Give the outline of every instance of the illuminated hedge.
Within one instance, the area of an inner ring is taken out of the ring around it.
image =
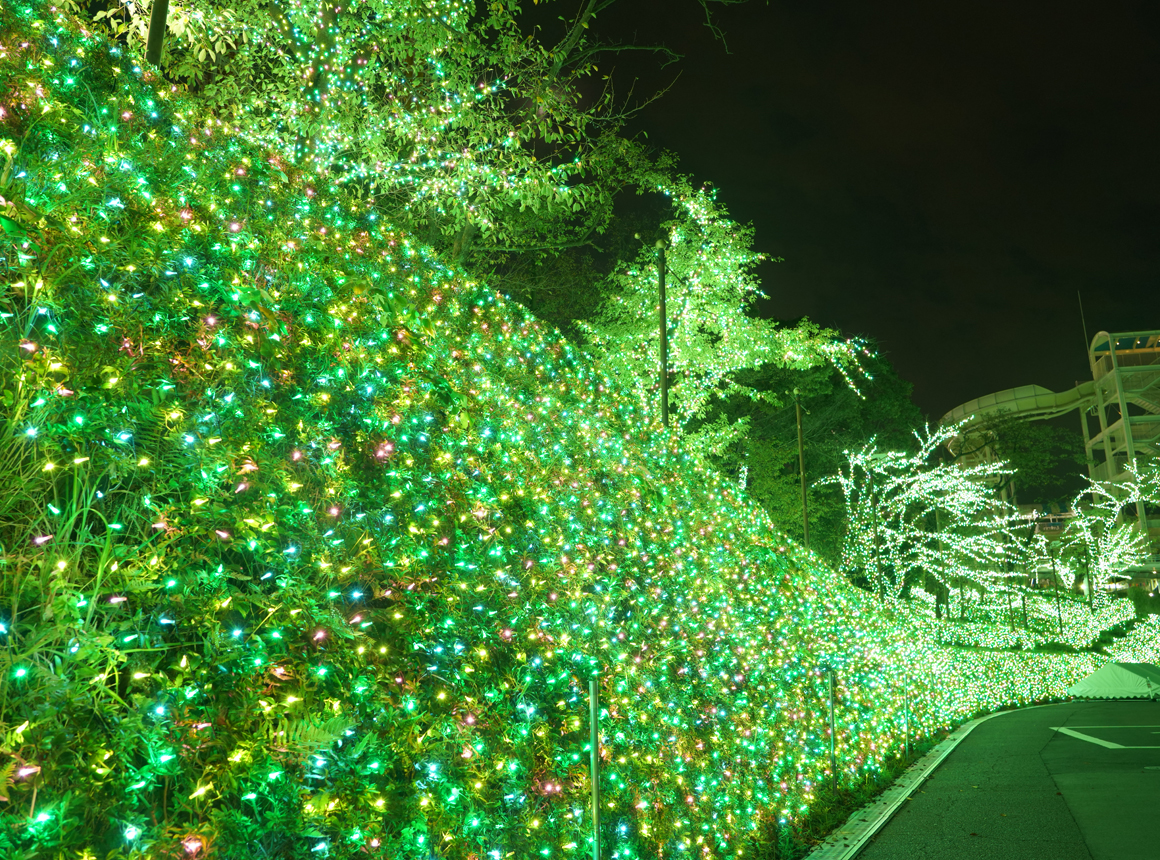
[[[0,10],[0,136],[11,163],[4,176],[5,287],[0,354],[4,403],[0,671],[0,856],[16,856],[514,858],[579,856],[589,849],[586,687],[598,670],[603,694],[604,840],[611,857],[743,857],[761,819],[797,820],[828,765],[820,664],[839,669],[838,752],[843,776],[874,770],[902,744],[904,687],[916,732],[929,733],[978,710],[1057,694],[1092,665],[1087,658],[1026,657],[938,648],[934,621],[861,593],[779,536],[761,512],[630,407],[555,331],[446,267],[351,198],[337,195],[245,142],[234,129],[194,123],[189,105],[138,68],[138,61],[37,5]]]

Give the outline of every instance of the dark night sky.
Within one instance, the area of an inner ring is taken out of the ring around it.
[[[964,400],[1031,382],[1059,391],[1089,377],[1076,292],[1082,290],[1089,333],[1160,328],[1160,3],[1111,0],[1078,4],[981,0],[971,3],[754,1],[718,14],[731,54],[703,27],[693,0],[626,0],[601,17],[600,31],[656,36],[686,56],[679,65],[643,78],[641,89],[681,73],[671,92],[645,110],[638,123],[654,145],[679,152],[685,170],[718,186],[735,219],[755,224],[758,249],[786,260],[761,268],[771,316],[800,317],[875,338],[903,377],[914,383],[915,401],[934,419]],[[638,60],[622,60],[617,76],[636,71]]]

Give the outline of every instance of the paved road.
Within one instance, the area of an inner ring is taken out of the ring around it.
[[[1160,860],[1160,702],[1075,702],[1002,714],[977,726],[864,849],[856,860]]]

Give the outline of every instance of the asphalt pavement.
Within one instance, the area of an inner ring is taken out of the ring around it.
[[[976,726],[867,845],[856,860],[1160,860],[1160,703],[1145,701],[1076,701],[1004,713]]]

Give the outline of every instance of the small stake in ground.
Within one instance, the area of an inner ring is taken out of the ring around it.
[[[591,757],[592,807],[593,831],[593,860],[600,860],[600,826],[599,758],[599,701],[598,680],[595,676],[590,679],[590,735]]]

